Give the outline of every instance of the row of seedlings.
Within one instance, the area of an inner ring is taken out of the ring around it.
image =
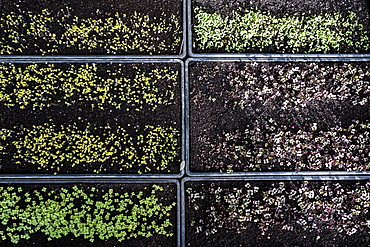
[[[182,189],[182,232],[181,246],[210,246],[336,246],[367,246],[369,241],[370,225],[370,214],[369,210],[370,200],[370,189],[369,176],[245,176],[243,177],[188,177],[183,179],[181,183]]]
[[[93,179],[89,178],[79,179],[58,178],[46,179],[19,179],[14,178],[10,179],[2,179],[0,186],[0,215],[1,219],[0,230],[1,246],[27,246],[31,245],[46,246],[145,246],[180,246],[180,229],[180,198],[179,181],[175,179],[109,179]]]
[[[219,0],[208,1],[200,0],[188,0],[187,5],[187,15],[188,47],[189,55],[193,57],[297,57],[303,56],[308,57],[330,57],[334,54],[356,57],[367,57],[370,50],[370,28],[369,1],[364,0],[346,1],[322,1],[318,0],[302,1],[289,0],[285,1],[277,0],[268,1],[254,0],[239,0],[235,1]]]
[[[48,56],[53,55],[66,56],[70,55],[87,57],[96,55],[126,58],[182,58],[186,55],[185,34],[185,1],[180,0],[170,1],[161,0],[154,2],[150,2],[142,0],[110,0],[106,1],[88,0],[76,1],[59,0],[54,2],[23,0],[1,0],[0,5],[0,29],[4,31],[0,33],[0,55],[11,57],[19,55],[24,56]]]

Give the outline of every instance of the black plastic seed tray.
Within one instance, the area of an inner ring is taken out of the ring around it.
[[[127,59],[180,59],[185,57],[187,53],[186,38],[186,1],[178,0],[169,2],[163,1],[152,3],[138,0],[122,1],[112,1],[100,2],[95,0],[91,1],[62,1],[52,4],[45,2],[35,2],[26,0],[18,1],[8,0],[10,1],[0,1],[0,24],[2,28],[0,57],[4,59],[28,56],[34,59],[50,58],[51,57],[68,58],[68,56],[75,55],[77,59],[83,59],[98,55],[102,58]]]
[[[188,51],[190,57],[215,58],[249,58],[254,60],[276,58],[280,59],[289,58],[331,59],[336,58],[370,58],[369,49],[364,47],[368,42],[368,35],[369,29],[366,24],[369,18],[369,4],[365,1],[358,2],[349,9],[338,2],[329,3],[325,7],[323,3],[298,5],[293,2],[284,2],[272,4],[261,2],[255,2],[241,1],[237,3],[231,3],[220,0],[211,2],[206,2],[198,0],[188,0],[187,5],[187,13]],[[346,28],[339,27],[335,29],[333,23],[343,17],[343,22],[338,22],[339,26],[350,19],[354,18]],[[358,32],[364,32],[362,41],[351,40],[353,33],[357,33],[357,37],[362,36]],[[325,23],[325,19],[335,18],[330,28]],[[338,36],[333,37],[334,42],[329,39],[325,41],[326,37],[332,35],[339,30]],[[341,39],[351,32],[346,41]],[[356,43],[352,50],[348,48]],[[343,12],[336,16],[336,11]],[[319,15],[314,16],[315,12]],[[352,24],[360,27],[351,26]],[[288,21],[290,17],[294,18]]]
[[[88,179],[66,179],[62,178],[46,179],[34,178],[30,179],[1,179],[0,186],[4,198],[9,195],[15,196],[18,201],[7,207],[7,214],[13,213],[16,203],[18,212],[17,221],[12,226],[3,220],[2,227],[2,245],[11,247],[16,241],[18,246],[26,246],[31,241],[41,245],[59,244],[64,243],[70,245],[81,244],[85,246],[120,244],[136,245],[145,243],[149,246],[167,245],[172,246],[180,246],[180,185],[178,180],[174,179]],[[78,224],[86,224],[86,229],[93,227],[94,221],[99,221],[107,227],[108,232],[91,230],[90,234],[82,229],[80,225],[75,224],[75,218],[82,217]],[[148,224],[140,224],[127,231],[120,226],[122,220],[130,224],[135,221],[140,221],[147,216]],[[6,236],[6,232],[12,231],[11,227],[23,226],[32,225],[36,231],[29,231],[27,227],[21,232],[16,231]],[[57,214],[61,214],[52,224],[60,228],[55,227],[51,230],[46,222]],[[33,218],[32,212],[26,212],[33,206],[39,215],[44,215],[44,219]],[[150,220],[154,220],[162,230],[157,232],[150,225]],[[69,224],[61,235],[52,234],[64,228],[65,224]],[[53,211],[55,207],[64,203],[68,204],[57,211]],[[143,207],[152,214],[145,215],[144,211],[140,211]],[[114,235],[118,234],[121,236],[112,238],[109,234],[109,230]],[[119,229],[127,234],[120,234],[114,229]],[[137,206],[135,214],[135,209],[128,201],[132,202]],[[122,206],[127,207],[126,211],[120,211]],[[118,217],[117,212],[121,212],[123,218]],[[104,206],[104,204],[107,200],[112,202]],[[158,207],[162,207],[162,212],[158,211]],[[46,206],[48,210],[41,211]],[[149,235],[143,236],[146,231]],[[166,218],[170,224],[165,223]],[[113,220],[110,224],[108,219]],[[6,211],[4,207],[2,213]],[[161,213],[165,214],[159,217]],[[61,219],[65,220],[59,223]]]
[[[369,175],[369,154],[368,150],[369,140],[369,94],[367,88],[369,84],[369,59],[336,56],[332,58],[280,58],[240,59],[192,58],[187,60],[185,65],[187,100],[188,104],[186,110],[187,121],[186,174],[190,176],[259,176],[263,175],[298,176],[329,175],[327,176]],[[348,91],[351,86],[357,93]],[[346,151],[353,154],[346,156]],[[342,140],[348,140],[347,145]],[[350,158],[341,158],[343,155]]]
[[[123,60],[92,57],[81,60],[75,57],[34,60],[28,57],[13,59],[0,59],[2,87],[2,136],[1,143],[2,179],[47,178],[75,179],[122,178],[176,178],[184,175],[185,159],[185,110],[183,61],[174,59],[129,59]]]
[[[182,179],[181,186],[182,212],[182,235],[181,246],[196,246],[200,243],[206,247],[217,244],[227,245],[231,244],[236,245],[260,246],[305,244],[310,245],[316,245],[318,241],[333,246],[340,246],[344,244],[362,243],[366,245],[368,239],[367,234],[369,226],[365,223],[370,217],[366,206],[362,207],[360,203],[366,205],[369,201],[369,182],[370,176],[246,176],[244,177],[216,177],[190,177]],[[351,224],[347,225],[349,216]]]

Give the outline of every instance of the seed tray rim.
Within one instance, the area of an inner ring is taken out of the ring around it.
[[[292,171],[260,172],[234,172],[230,173],[208,172],[192,172],[190,169],[190,94],[189,96],[190,89],[189,66],[191,62],[223,62],[227,63],[242,62],[259,62],[263,63],[268,62],[307,62],[305,63],[312,62],[370,62],[370,53],[368,58],[364,58],[359,60],[355,58],[348,58],[344,59],[341,57],[333,56],[329,59],[325,59],[289,58],[278,59],[274,58],[267,59],[265,58],[256,60],[254,59],[230,58],[225,59],[219,58],[190,58],[185,61],[185,94],[184,96],[187,103],[185,109],[186,116],[185,121],[186,138],[185,151],[185,171],[186,175],[194,177],[200,177],[205,176],[214,177],[257,176],[272,176],[276,175],[281,176],[334,176],[361,175],[363,176],[370,175],[370,171],[362,171],[358,172],[348,171],[304,171],[296,172]]]
[[[148,179],[157,177],[170,178],[181,178],[185,173],[186,153],[185,155],[186,146],[186,115],[185,110],[187,103],[185,99],[185,85],[184,62],[179,59],[109,59],[105,58],[101,59],[97,59],[85,57],[83,60],[72,57],[49,57],[33,59],[32,57],[24,59],[24,58],[3,59],[0,55],[0,63],[72,63],[139,63],[143,64],[148,63],[180,63],[180,83],[181,91],[180,95],[181,99],[181,153],[181,160],[178,166],[180,166],[179,173],[164,173],[152,174],[148,173],[144,174],[96,174],[98,175],[90,174],[86,175],[80,174],[65,174],[61,175],[39,174],[0,174],[0,181],[4,179],[10,179],[21,178],[25,179],[30,177],[39,179],[48,178],[57,179],[61,177],[68,177],[77,179],[90,177],[93,178],[105,178],[109,179],[118,178],[131,178]]]

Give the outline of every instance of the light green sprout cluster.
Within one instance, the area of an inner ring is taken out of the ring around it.
[[[243,10],[233,11],[231,16],[223,16],[217,13],[209,13],[200,7],[195,7],[194,10],[196,23],[194,27],[196,46],[202,50],[216,50],[230,52],[270,52],[293,53],[335,53],[346,52],[357,53],[361,51],[366,51],[370,50],[369,32],[364,30],[364,26],[359,21],[359,17],[353,12],[348,12],[347,16],[342,16],[338,13],[328,14],[321,14],[313,16],[304,16],[300,17],[290,16],[280,18],[264,12],[251,10]]]
[[[97,239],[105,240],[115,238],[120,242],[130,238],[144,237],[148,238],[156,234],[167,236],[173,236],[173,226],[169,219],[170,213],[176,202],[166,205],[161,202],[156,193],[164,188],[153,184],[149,196],[143,196],[145,191],[133,192],[118,192],[113,189],[107,191],[93,187],[83,189],[76,186],[70,189],[64,188],[53,190],[45,188],[31,191],[25,193],[21,187],[0,187],[0,222],[3,226],[0,235],[3,241],[8,240],[15,244],[24,239],[30,239],[34,233],[40,232],[46,235],[49,240],[59,239],[69,234],[86,239],[93,242]],[[97,196],[100,192],[103,196]]]

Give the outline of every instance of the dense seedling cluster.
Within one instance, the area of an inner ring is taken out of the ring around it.
[[[125,107],[126,110],[134,110],[138,111],[145,107],[154,110],[160,105],[169,105],[174,103],[174,91],[178,90],[179,86],[178,71],[170,67],[157,68],[149,70],[143,70],[139,68],[134,68],[130,73],[119,64],[117,69],[105,71],[103,66],[98,67],[97,64],[83,64],[75,65],[71,64],[66,68],[61,68],[56,64],[33,64],[25,66],[14,64],[0,64],[0,103],[10,107],[16,106],[23,109],[29,106],[34,109],[40,109],[57,104],[61,104],[70,105],[81,102],[86,102],[93,108],[106,109],[109,105],[119,109]]]
[[[358,53],[370,50],[369,32],[365,31],[356,13],[350,12],[345,16],[336,13],[332,14],[322,14],[314,16],[306,16],[298,17],[291,15],[284,17],[276,17],[268,13],[254,10],[243,10],[233,11],[230,16],[226,16],[216,13],[209,13],[201,7],[195,7],[194,12],[195,24],[194,28],[195,36],[195,46],[199,51],[228,52],[234,52],[299,53]]]
[[[0,43],[0,54],[15,54],[34,53],[43,55],[52,54],[63,54],[65,50],[69,48],[83,52],[89,52],[94,51],[98,53],[113,54],[125,54],[135,52],[141,54],[161,54],[169,50],[173,52],[179,49],[181,39],[181,21],[178,16],[164,12],[160,18],[153,17],[136,11],[129,15],[118,13],[112,13],[111,17],[103,16],[98,8],[96,11],[96,16],[84,19],[70,14],[68,6],[53,13],[49,9],[44,9],[39,13],[27,12],[20,14],[12,12],[7,14],[4,14],[0,20],[0,28],[3,33]],[[159,40],[163,35],[168,37],[168,39]],[[46,47],[43,43],[47,43]]]
[[[196,150],[198,161],[204,168],[226,172],[240,171],[327,170],[363,171],[370,168],[369,146],[370,140],[370,123],[368,111],[370,101],[370,67],[366,64],[361,65],[349,64],[287,63],[283,64],[253,63],[239,65],[225,63],[214,66],[210,73],[210,81],[204,82],[204,73],[200,73],[196,80],[203,81],[193,89],[192,96],[193,108],[200,112],[205,106],[222,113],[216,123],[223,123],[235,119],[228,129],[219,124],[212,127],[216,131],[200,132],[193,140],[199,144]],[[216,80],[212,75],[222,76]],[[233,74],[227,72],[232,70]]]
[[[0,133],[3,144],[0,149],[1,155],[7,155],[14,146],[16,151],[13,157],[16,161],[14,165],[30,165],[41,170],[57,173],[64,167],[71,169],[76,166],[88,166],[92,164],[101,164],[99,169],[92,170],[96,173],[105,172],[120,167],[119,171],[123,172],[127,169],[134,167],[140,173],[155,170],[163,171],[169,169],[170,165],[181,162],[178,160],[178,145],[179,133],[174,127],[149,126],[145,126],[144,131],[136,134],[135,136],[130,136],[123,127],[119,126],[115,128],[109,126],[101,127],[93,127],[89,125],[84,129],[73,126],[57,126],[52,123],[45,123],[44,125],[38,126],[34,126],[30,129],[24,128],[14,127],[14,129],[1,129]]]
[[[313,232],[318,239],[331,231],[333,236],[350,235],[361,232],[368,232],[370,227],[370,216],[369,212],[370,198],[370,183],[340,182],[326,182],[293,181],[289,182],[241,182],[234,184],[212,183],[211,186],[193,187],[187,189],[187,208],[196,210],[189,222],[197,234],[213,235],[222,229],[227,229],[235,234],[244,231],[249,231],[254,226],[261,230],[257,234],[268,235],[275,234],[283,234],[289,232]],[[207,205],[201,202],[207,200]]]
[[[148,238],[156,234],[168,236],[173,236],[174,229],[169,217],[176,203],[163,203],[158,196],[158,191],[164,190],[162,186],[154,185],[150,188],[146,188],[142,191],[123,192],[113,189],[105,190],[94,187],[84,188],[77,186],[70,188],[63,188],[56,190],[52,190],[45,187],[39,190],[24,191],[21,187],[0,187],[0,235],[3,241],[10,241],[15,244],[22,240],[32,238],[33,233],[43,233],[51,240],[58,239],[71,234],[77,237],[82,237],[92,242],[98,239],[105,240],[114,238],[120,242],[130,238],[144,237]]]

